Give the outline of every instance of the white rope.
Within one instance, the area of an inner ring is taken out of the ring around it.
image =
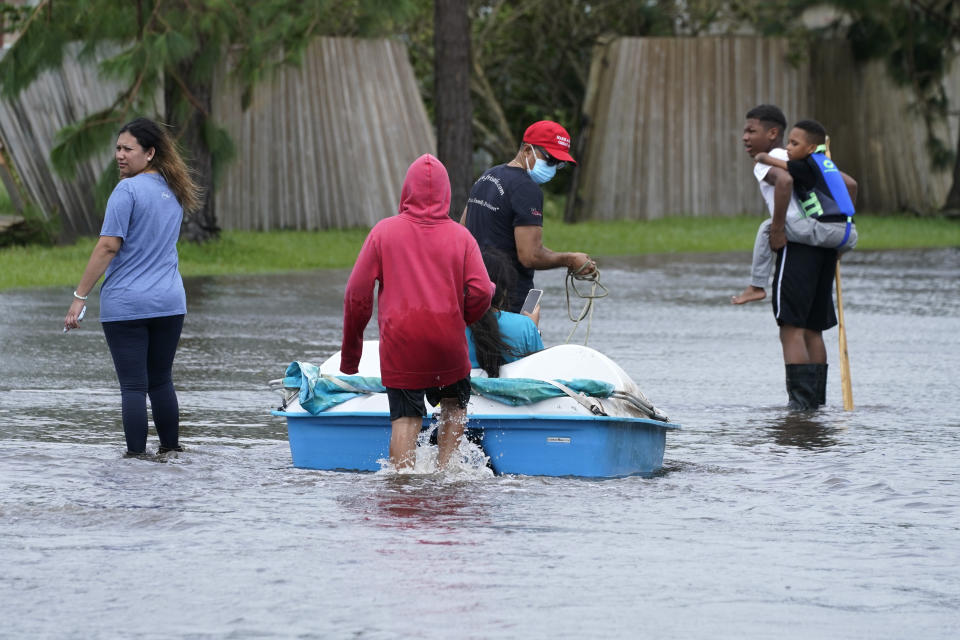
[[[582,393],[576,392],[558,381],[545,379],[543,381],[555,387],[580,404],[594,415],[604,416],[608,415],[599,400],[588,396]]]
[[[590,333],[594,301],[607,296],[609,292],[600,282],[600,272],[595,262],[587,261],[576,270],[568,270],[565,283],[568,317],[575,324],[565,342],[568,344],[579,327],[582,320],[587,317],[587,327],[583,345],[587,345]],[[576,296],[586,301],[576,318],[571,311],[571,288]],[[590,282],[590,292],[582,291],[578,285],[578,281],[585,281]],[[593,265],[593,270],[588,273],[581,273],[587,265]]]
[[[329,381],[336,386],[345,391],[360,394],[372,395],[374,392],[367,390],[358,388],[335,376],[327,374],[321,374],[321,378]]]
[[[665,414],[652,404],[646,396],[642,392],[638,390],[634,393],[620,390],[616,390],[611,393],[611,397],[622,400],[627,402],[639,410],[652,419],[663,422],[669,422],[669,418]]]

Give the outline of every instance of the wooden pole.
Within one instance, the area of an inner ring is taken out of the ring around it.
[[[854,409],[848,351],[842,300],[842,290],[839,257],[835,269],[835,277],[837,301],[839,355],[840,363],[843,406],[845,411],[850,411]],[[832,159],[830,148],[830,139],[827,135],[825,140],[826,150],[826,156]]]
[[[844,317],[843,311],[841,277],[840,272],[840,265],[838,261],[836,266],[835,279],[836,283],[838,324],[839,351],[843,407],[847,411],[852,411],[854,407],[850,369]]]

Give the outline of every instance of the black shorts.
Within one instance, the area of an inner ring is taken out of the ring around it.
[[[406,389],[386,388],[390,411],[390,421],[405,417],[426,417],[424,395],[432,406],[437,406],[442,398],[457,398],[459,408],[467,408],[471,393],[470,379],[469,374],[467,377],[449,385],[431,388],[410,390]]]
[[[788,325],[816,331],[823,331],[837,324],[832,294],[832,290],[837,254],[834,249],[828,249],[790,242],[778,252],[772,292],[773,311],[779,326]]]

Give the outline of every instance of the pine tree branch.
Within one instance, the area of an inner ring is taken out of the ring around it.
[[[151,13],[145,24],[141,33],[141,42],[143,36],[154,22],[156,20],[163,21],[159,14],[159,10],[162,3],[158,0],[155,4]],[[163,24],[169,31],[170,29],[169,25]]]
[[[180,75],[171,70],[167,72],[176,83],[189,103],[206,118],[211,117],[208,111],[204,106],[194,95],[187,86]]]
[[[41,0],[34,8],[34,10],[21,27],[20,32],[23,33],[30,27],[32,22],[36,19],[43,9],[49,4],[52,9],[52,0]]]
[[[125,92],[127,97],[122,113],[125,116],[133,102],[134,98],[139,95],[139,92],[145,77],[147,65],[144,65],[141,69],[132,87]],[[113,104],[116,106],[117,102]]]

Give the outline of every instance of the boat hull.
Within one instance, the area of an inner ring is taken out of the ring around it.
[[[274,412],[274,415],[286,416],[289,442],[293,464],[297,468],[346,471],[376,471],[381,469],[380,460],[388,459],[391,427],[388,414],[344,413],[330,413],[314,416],[307,413]]]
[[[494,471],[499,474],[590,477],[595,478],[653,474],[662,467],[667,431],[679,429],[679,425],[649,418],[658,414],[639,410],[635,404],[620,397],[590,398],[565,394],[515,405],[475,394],[469,399],[467,429],[482,446]],[[294,466],[311,469],[355,471],[378,471],[389,457],[390,428],[388,399],[384,392],[363,393],[316,413],[310,413],[295,400],[284,404],[285,409],[272,412],[287,420],[290,449]],[[620,392],[642,396],[636,384],[619,365],[597,351],[581,345],[557,345],[500,367],[500,379],[569,380],[580,378],[607,383]],[[379,344],[375,341],[366,341],[357,374],[379,379]],[[340,369],[340,353],[336,353],[319,366],[319,373],[337,377]],[[424,419],[425,428],[435,420],[433,414]]]
[[[593,416],[521,415],[471,415],[467,429],[481,434],[482,447],[495,473],[544,476],[615,477],[653,474],[662,467],[667,430],[678,428],[672,424],[637,418]],[[273,414],[286,418],[293,465],[299,468],[350,471],[377,471],[389,454],[390,424],[387,415],[380,413],[326,413],[315,416],[305,412],[277,412]]]
[[[648,420],[599,416],[591,417],[537,416],[522,418],[514,416],[477,419],[483,431],[483,448],[495,473],[547,476],[614,477],[633,475],[651,475],[662,467],[667,431],[663,424]]]

